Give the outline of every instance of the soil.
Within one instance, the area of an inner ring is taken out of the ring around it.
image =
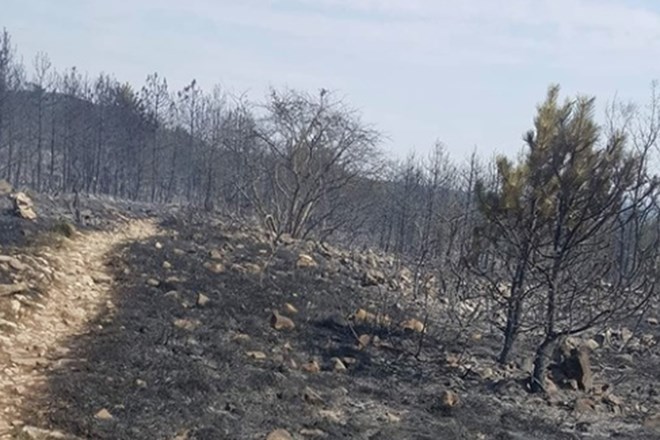
[[[632,351],[615,344],[596,350],[592,358],[597,382],[609,384],[622,402],[609,404],[604,396],[563,389],[548,397],[528,393],[524,362],[500,367],[493,362],[500,340],[485,324],[465,329],[439,299],[415,298],[401,286],[365,274],[380,271],[389,276],[399,270],[387,256],[345,251],[292,239],[276,245],[259,229],[224,218],[179,212],[111,205],[94,225],[81,228],[69,238],[51,238],[56,216],[39,226],[20,220],[15,229],[33,228],[31,237],[51,237],[23,243],[10,233],[0,254],[12,255],[26,266],[19,271],[7,265],[0,269],[0,283],[28,281],[31,288],[11,298],[0,298],[5,324],[0,330],[0,438],[67,439],[263,439],[276,428],[288,431],[294,439],[582,439],[658,439],[660,432],[647,422],[660,410],[660,355],[657,342]],[[295,328],[277,330],[270,324],[274,309],[294,322]],[[426,324],[420,351],[421,333],[403,329],[398,323],[414,318]],[[388,317],[390,322],[352,319],[359,308]],[[643,324],[639,332],[660,338],[658,326]],[[574,409],[581,398],[595,403],[585,411]],[[447,405],[446,391],[457,394],[459,403]],[[300,265],[301,254],[311,257],[312,264]],[[338,357],[346,371],[336,371]]]

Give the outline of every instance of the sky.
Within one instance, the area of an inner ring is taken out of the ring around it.
[[[601,110],[612,98],[644,104],[650,97],[650,82],[660,78],[660,2],[653,0],[143,0],[0,0],[0,27],[6,27],[25,62],[29,66],[37,52],[46,52],[58,70],[74,66],[92,76],[105,71],[140,88],[149,73],[156,72],[167,78],[171,89],[179,89],[195,78],[207,91],[217,84],[233,95],[245,93],[252,100],[264,99],[269,87],[288,87],[314,92],[325,87],[362,113],[362,119],[384,134],[383,148],[395,157],[403,158],[411,152],[426,154],[437,141],[444,143],[452,156],[460,161],[475,150],[485,158],[497,153],[513,156],[522,148],[522,134],[531,127],[535,109],[551,83],[559,83],[566,97],[580,93],[597,97]]]

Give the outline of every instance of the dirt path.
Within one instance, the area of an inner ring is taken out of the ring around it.
[[[49,370],[68,361],[69,352],[64,343],[70,338],[88,331],[87,324],[101,313],[112,309],[111,298],[112,281],[105,263],[109,254],[116,246],[156,235],[157,228],[150,220],[133,221],[110,232],[93,232],[78,235],[59,249],[45,251],[40,255],[50,262],[54,280],[43,300],[30,315],[21,322],[12,335],[0,335],[0,439],[10,439],[12,434],[22,423],[18,418],[22,408],[30,405],[31,397],[39,394],[45,385]]]

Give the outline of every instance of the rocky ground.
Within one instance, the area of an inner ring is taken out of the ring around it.
[[[588,347],[584,368],[593,374],[593,385],[588,393],[578,388],[587,372],[559,380],[546,397],[527,393],[529,359],[522,354],[507,367],[493,362],[500,338],[476,314],[474,303],[450,304],[444,298],[413,296],[412,273],[392,258],[367,251],[351,252],[285,237],[276,244],[261,230],[228,220],[98,200],[86,200],[86,225],[70,230],[71,212],[57,199],[36,200],[37,221],[4,215],[0,272],[0,438],[47,439],[544,439],[660,439],[660,329],[657,309],[630,328],[602,329],[579,340],[566,341],[566,346]]]

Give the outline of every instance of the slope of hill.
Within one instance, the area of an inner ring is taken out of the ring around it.
[[[527,360],[500,367],[493,361],[498,341],[486,324],[460,325],[478,313],[478,303],[451,304],[444,298],[413,296],[411,271],[386,254],[346,251],[309,241],[284,238],[275,244],[262,229],[225,218],[162,210],[96,201],[94,226],[63,236],[44,235],[64,214],[52,199],[37,223],[3,217],[17,231],[30,230],[34,239],[2,247],[0,263],[1,287],[21,285],[20,290],[0,295],[0,438],[55,439],[457,439],[537,439],[616,438],[655,439],[660,435],[660,370],[659,325],[651,318],[634,334],[626,329],[605,329],[590,340],[570,341],[566,344],[590,346],[590,369],[570,380],[544,397],[527,392]],[[592,372],[594,385],[588,393],[577,386]]]

